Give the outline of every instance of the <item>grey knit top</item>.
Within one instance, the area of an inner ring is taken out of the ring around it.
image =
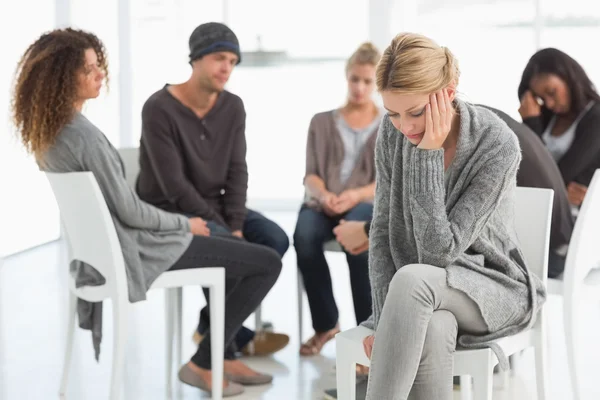
[[[50,172],[59,173],[87,171],[93,172],[110,212],[121,247],[126,269],[128,292],[130,303],[145,300],[147,291],[157,277],[171,267],[181,256],[188,247],[192,239],[188,218],[181,215],[166,212],[142,201],[126,181],[124,167],[118,152],[107,139],[105,135],[82,114],[77,111],[72,121],[65,126],[57,137],[55,143],[45,154],[39,169]],[[90,303],[79,299],[77,306],[80,328],[91,329],[96,358],[98,360],[102,335],[102,303]],[[101,285],[105,283],[104,277],[92,266],[75,260],[70,266],[71,274],[75,277],[76,287]]]
[[[478,305],[490,333],[482,336],[461,335],[458,339],[459,346],[471,348],[490,347],[496,351],[502,367],[507,368],[506,356],[490,341],[517,333],[533,324],[538,310],[545,300],[546,294],[540,279],[529,272],[520,249],[513,224],[516,175],[521,157],[517,138],[504,122],[489,110],[456,100],[460,122],[459,136],[455,158],[445,172],[444,165],[444,150],[422,150],[410,143],[392,124],[388,116],[384,117],[378,136],[375,154],[377,182],[374,211],[370,237],[369,270],[373,301],[373,315],[363,325],[376,330],[391,280],[396,271],[405,265],[419,263],[446,268],[448,285],[465,293]],[[510,321],[521,321],[513,326]]]

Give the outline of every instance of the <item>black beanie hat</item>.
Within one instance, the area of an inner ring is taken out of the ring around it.
[[[223,51],[228,51],[237,55],[238,59],[237,65],[241,62],[241,56],[238,39],[232,30],[224,24],[215,22],[209,22],[198,26],[192,33],[189,40],[190,56],[190,62],[200,58],[207,54]]]

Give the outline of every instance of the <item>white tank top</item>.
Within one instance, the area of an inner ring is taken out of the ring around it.
[[[556,121],[556,116],[553,117],[542,135],[542,138],[553,158],[557,163],[561,159],[571,146],[575,136],[575,132],[580,121],[587,112],[593,105],[595,103],[590,102],[578,116],[575,120],[561,136],[553,136],[551,133]]]

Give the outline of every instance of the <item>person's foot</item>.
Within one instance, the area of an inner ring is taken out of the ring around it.
[[[324,345],[335,337],[336,334],[340,332],[339,325],[336,325],[334,328],[325,332],[321,332],[317,333],[301,346],[300,350],[300,354],[304,356],[315,355],[320,353]]]
[[[240,350],[244,356],[265,356],[273,354],[281,350],[287,346],[289,342],[289,335],[266,331],[261,331],[256,333],[255,337],[245,346]]]
[[[180,381],[191,386],[193,386],[212,394],[212,371],[198,367],[191,361],[181,367],[178,374]],[[233,382],[228,381],[227,379],[223,379],[223,397],[229,397],[241,394],[244,392],[243,386]]]
[[[289,342],[289,336],[284,334],[265,331],[256,333],[255,337],[245,346],[241,349],[241,353],[246,356],[265,356],[273,354],[285,348]],[[195,331],[192,339],[197,346],[203,339],[203,335],[201,335],[196,331]]]
[[[360,364],[356,364],[356,373],[357,377],[368,377],[369,371],[369,367]]]
[[[224,360],[224,373],[225,377],[234,382],[244,385],[259,385],[271,383],[273,379],[271,375],[259,373],[260,372],[255,371],[239,360]]]

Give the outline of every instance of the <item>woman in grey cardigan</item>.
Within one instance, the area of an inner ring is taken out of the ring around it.
[[[200,218],[190,218],[162,211],[140,200],[125,180],[123,165],[118,153],[101,131],[92,124],[81,112],[84,102],[98,96],[103,83],[107,81],[107,60],[102,42],[93,34],[71,29],[53,31],[43,35],[27,49],[19,65],[13,102],[13,117],[24,145],[35,157],[42,170],[62,173],[80,171],[93,172],[109,208],[122,249],[126,267],[130,302],[144,300],[146,291],[161,273],[168,270],[199,268],[220,265],[225,267],[226,280],[225,329],[225,366],[224,397],[243,393],[242,384],[270,383],[272,376],[257,373],[235,358],[232,342],[243,322],[259,305],[276,281],[281,269],[280,256],[273,250],[264,246],[251,244],[242,240],[210,237],[206,222]],[[189,362],[180,369],[179,376],[182,381],[207,391],[211,391],[211,377],[210,338],[206,336]],[[77,262],[73,267],[78,285],[101,285],[104,279],[92,266]],[[101,313],[95,313],[96,318],[85,314],[85,305],[80,300],[78,307],[81,325],[91,324],[97,353],[99,348]]]
[[[388,113],[379,132],[375,153],[377,180],[374,213],[370,235],[370,279],[372,288],[373,314],[365,324],[376,332],[364,341],[365,352],[372,359],[367,399],[378,400],[383,399],[448,400],[452,398],[453,353],[457,342],[464,347],[492,347],[498,355],[502,366],[506,368],[506,358],[490,342],[494,339],[515,333],[532,325],[546,296],[541,281],[529,272],[520,249],[513,224],[513,207],[520,153],[517,139],[508,126],[489,110],[468,104],[456,98],[459,70],[453,54],[424,36],[413,34],[400,34],[389,44],[377,69],[377,85]]]

